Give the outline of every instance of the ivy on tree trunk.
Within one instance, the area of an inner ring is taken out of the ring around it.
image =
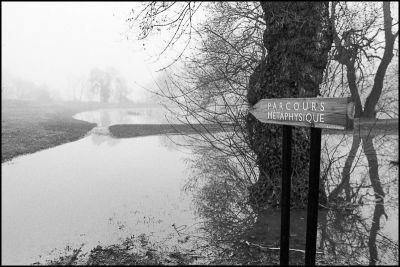
[[[329,2],[261,2],[266,23],[263,39],[263,43],[267,51],[266,59],[261,61],[249,80],[247,98],[250,105],[254,105],[263,98],[281,98],[316,97],[319,93],[319,88],[328,59],[328,55],[333,41],[331,23],[329,16]],[[257,156],[257,162],[260,172],[258,182],[249,188],[250,202],[256,208],[264,207],[268,204],[278,205],[280,198],[282,137],[282,127],[277,125],[260,123],[253,115],[249,114],[247,118],[247,127],[250,145]],[[309,136],[309,129],[296,127],[292,139],[293,148],[292,159],[293,168],[292,183],[292,203],[298,206],[305,206],[307,197],[309,154],[310,147]],[[325,194],[320,194],[322,202],[326,202]],[[324,192],[324,187],[320,186],[321,193]]]

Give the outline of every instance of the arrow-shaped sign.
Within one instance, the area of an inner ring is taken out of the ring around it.
[[[354,116],[354,104],[349,96],[345,98],[285,98],[263,99],[254,105],[249,111],[254,116],[260,121],[266,123],[297,126],[334,129],[345,130],[352,129]]]

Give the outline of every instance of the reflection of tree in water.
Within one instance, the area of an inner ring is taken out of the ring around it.
[[[388,166],[386,157],[391,155],[387,148],[398,147],[393,137],[368,138],[363,136],[358,144],[362,144],[363,152],[357,155],[358,147],[350,147],[351,152],[340,155],[344,149],[337,149],[335,155],[323,155],[324,163],[321,174],[326,176],[332,183],[340,178],[334,189],[330,191],[331,206],[319,212],[319,237],[316,250],[325,254],[316,256],[320,264],[361,264],[394,263],[398,262],[398,241],[381,232],[382,217],[387,219],[384,203],[385,193],[384,188],[393,184],[393,176],[384,172]],[[186,186],[193,193],[195,205],[199,215],[204,221],[204,231],[209,242],[214,248],[220,263],[273,263],[279,259],[279,249],[280,226],[280,211],[271,208],[263,211],[254,211],[248,203],[247,187],[252,182],[245,179],[246,175],[236,156],[232,159],[213,147],[202,146],[194,149],[195,158],[192,163],[194,171]],[[306,217],[305,210],[291,210],[291,249],[305,250],[305,227]],[[291,250],[291,263],[303,263],[304,252]],[[367,173],[370,179],[358,179],[363,172]],[[374,145],[374,140],[380,144],[375,144],[378,150],[378,155]],[[353,158],[350,165],[347,155]],[[378,171],[378,167],[383,178],[382,182]],[[349,148],[349,143],[341,146]],[[336,151],[330,147],[329,151]],[[347,138],[341,138],[342,142]]]
[[[320,248],[324,247],[336,262],[356,263],[360,263],[364,264],[368,261],[371,266],[377,263],[393,263],[398,262],[398,242],[393,241],[390,236],[385,236],[379,232],[381,228],[381,218],[389,219],[385,211],[385,195],[378,169],[383,169],[388,167],[388,161],[383,160],[379,161],[378,156],[386,157],[392,155],[390,150],[385,149],[384,145],[387,144],[397,147],[393,137],[385,136],[376,137],[368,132],[366,134],[354,135],[351,149],[348,155],[341,173],[341,180],[335,188],[330,193],[329,198],[332,202],[336,199],[345,199],[345,210],[332,210],[328,212],[328,217],[321,220],[321,241]],[[370,184],[365,181],[356,181],[350,184],[351,176],[357,166],[367,170],[369,178]],[[362,143],[363,154],[368,164],[362,165],[363,159],[357,158],[356,153]],[[366,205],[373,205],[374,209],[370,211],[370,216],[366,217],[361,215],[361,211],[367,209]],[[377,153],[373,143],[375,139],[377,147],[381,154]],[[360,204],[359,207],[351,209],[349,205],[355,205]],[[388,185],[393,184],[393,180],[384,182]],[[356,158],[357,160],[355,166],[352,166]],[[340,197],[344,192],[344,198]],[[367,224],[371,220],[370,226]],[[389,173],[388,178],[391,177]]]
[[[396,241],[392,240],[390,236],[386,236],[380,233],[381,227],[381,218],[384,213],[384,207],[382,203],[376,203],[373,210],[369,211],[374,215],[365,218],[361,213],[360,209],[346,210],[330,210],[324,216],[320,216],[319,223],[320,238],[317,244],[317,249],[324,251],[325,255],[322,260],[330,264],[366,264],[375,265],[376,263],[383,264],[393,264],[398,262],[398,245]]]
[[[91,140],[93,144],[97,145],[101,145],[101,144],[105,143],[108,145],[113,146],[119,143],[121,141],[117,138],[113,138],[109,136],[105,135],[96,134],[92,134],[91,136]]]
[[[163,134],[164,135],[159,135],[159,141],[162,146],[168,149],[168,151],[182,150],[183,146],[181,145],[185,143],[185,137],[181,135]]]
[[[195,153],[192,162],[193,172],[185,187],[186,191],[191,191],[198,215],[204,220],[204,224],[202,228],[209,244],[213,247],[213,252],[217,258],[217,262],[224,263],[244,261],[249,258],[249,251],[243,250],[247,246],[243,241],[244,235],[247,229],[251,229],[255,222],[255,215],[252,211],[251,207],[247,204],[247,187],[251,184],[243,178],[243,168],[238,167],[238,163],[228,157],[213,147],[200,146],[193,148]]]
[[[100,115],[100,125],[98,126],[109,126],[111,122],[110,117],[110,112],[107,110],[101,110],[99,111]]]

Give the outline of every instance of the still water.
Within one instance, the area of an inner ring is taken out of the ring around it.
[[[187,152],[183,148],[175,147],[166,136],[155,136],[126,139],[114,139],[106,135],[98,135],[95,130],[91,134],[80,140],[28,155],[19,157],[2,165],[2,264],[30,264],[40,259],[39,255],[47,256],[55,247],[61,249],[69,245],[74,248],[84,242],[89,250],[99,241],[105,244],[115,242],[120,238],[131,234],[152,233],[160,239],[174,232],[171,224],[192,224],[194,220],[189,197],[181,192],[185,175]],[[101,127],[119,123],[144,123],[165,122],[163,113],[158,110],[141,109],[133,111],[121,110],[97,111],[77,114],[75,118],[98,123]]]
[[[2,264],[27,264],[55,257],[67,247],[77,248],[84,243],[83,251],[87,252],[98,244],[110,244],[119,242],[129,236],[145,233],[155,241],[175,247],[186,245],[203,257],[203,261],[193,263],[242,264],[278,263],[279,254],[280,215],[279,210],[255,212],[246,204],[248,183],[236,177],[243,177],[237,163],[222,155],[212,147],[202,146],[198,149],[175,145],[189,142],[180,136],[171,137],[159,136],[119,139],[110,137],[107,129],[109,125],[125,123],[169,123],[162,109],[120,109],[85,112],[75,115],[76,119],[98,123],[97,127],[83,139],[29,155],[19,157],[2,165],[2,195],[3,201]],[[352,146],[352,136],[324,135],[322,142],[322,158],[321,175],[326,176],[326,194],[334,197],[339,207],[320,210],[319,216],[317,248],[319,264],[398,264],[398,165],[390,164],[398,159],[398,135],[380,136],[360,141],[358,146]],[[291,210],[291,248],[298,251],[291,251],[291,258],[303,262],[304,253],[306,212],[302,210]],[[344,166],[353,152],[354,158],[350,168]],[[184,237],[191,237],[183,242],[178,242]],[[377,201],[377,194],[382,197],[383,201]],[[344,177],[350,177],[346,183]]]

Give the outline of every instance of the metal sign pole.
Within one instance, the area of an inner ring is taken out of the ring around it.
[[[321,143],[321,128],[344,130],[351,129],[353,126],[354,104],[351,97],[343,98],[284,98],[262,99],[253,106],[249,111],[252,115],[260,121],[265,123],[278,124],[283,125],[282,170],[281,217],[280,261],[281,265],[288,265],[289,258],[290,198],[291,174],[291,142],[292,126],[311,127],[311,142],[308,199],[307,218],[306,248],[305,261],[306,265],[315,265],[316,244],[317,230],[320,165]]]
[[[321,128],[311,128],[311,137],[310,160],[308,196],[307,219],[306,242],[305,266],[315,266],[316,244],[317,235],[318,213],[319,188],[320,170],[321,137]]]
[[[280,250],[280,265],[289,265],[289,250],[290,228],[290,202],[291,180],[291,152],[292,130],[292,126],[283,125],[282,150],[282,172],[281,195],[281,227]]]

